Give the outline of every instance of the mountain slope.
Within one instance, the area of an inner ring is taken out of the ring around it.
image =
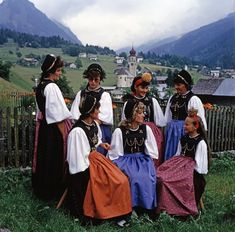
[[[214,65],[226,67],[235,67],[235,47],[234,43],[235,39],[235,13],[232,13],[225,18],[218,21],[202,27],[186,34],[176,41],[152,48],[151,51],[152,51],[158,54],[173,54],[188,57],[193,59],[197,61],[203,62],[209,65]]]
[[[0,6],[0,28],[6,28],[20,32],[31,34],[35,34],[41,36],[48,36],[46,37],[57,35],[71,42],[81,44],[80,40],[67,28],[63,26],[59,26],[51,20],[43,13],[36,8],[33,3],[32,3],[27,0],[4,0]]]

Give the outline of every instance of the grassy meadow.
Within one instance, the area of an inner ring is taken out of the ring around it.
[[[0,169],[0,228],[6,228],[13,232],[26,232],[33,231],[42,232],[46,231],[51,232],[71,232],[84,231],[101,232],[124,231],[123,229],[118,228],[111,222],[105,222],[99,225],[93,226],[89,225],[81,227],[80,223],[69,216],[65,208],[55,209],[56,202],[45,203],[35,198],[31,190],[31,169],[24,170],[14,169]],[[190,218],[186,221],[181,221],[164,213],[161,214],[160,217],[152,221],[145,215],[139,218],[133,217],[128,228],[125,228],[126,231],[149,232],[195,232],[199,231],[206,232],[227,232],[234,231],[235,225],[235,184],[234,180],[235,174],[235,156],[225,155],[214,159],[210,172],[206,177],[207,183],[206,190],[203,196],[205,208],[199,217],[195,218]]]
[[[4,90],[9,91],[32,91],[32,87],[34,86],[34,81],[31,79],[39,78],[41,70],[40,71],[40,66],[36,67],[26,67],[15,64],[18,59],[16,53],[21,51],[22,57],[31,53],[42,56],[51,53],[56,55],[60,55],[64,61],[70,62],[74,62],[77,58],[64,54],[60,48],[18,48],[16,44],[10,42],[0,47],[0,59],[11,62],[14,64],[11,70],[10,78],[10,82],[0,80],[0,91]],[[84,83],[84,79],[82,78],[82,74],[89,64],[95,61],[91,61],[87,58],[81,58],[82,63],[83,67],[79,69],[64,68],[65,72],[65,75],[70,83],[69,85],[73,88],[74,92],[77,92]],[[98,55],[98,60],[94,62],[99,62],[102,66],[106,72],[106,78],[102,84],[102,85],[107,86],[112,86],[116,84],[116,76],[114,72],[116,65],[114,62],[114,57],[102,55]],[[140,66],[149,68],[154,71],[160,70],[164,72],[170,67],[159,66],[151,64],[144,63],[140,63]],[[195,71],[190,71],[195,81],[202,77]]]

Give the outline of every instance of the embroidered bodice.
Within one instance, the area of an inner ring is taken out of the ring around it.
[[[189,137],[189,135],[185,135],[181,138],[180,143],[181,141],[182,153],[184,155],[190,157],[194,159],[195,159],[195,155],[197,146],[198,144],[202,139],[203,138],[199,135],[195,137]]]
[[[98,102],[99,100],[100,102],[101,97],[102,93],[103,95],[104,89],[101,87],[96,90],[92,91],[87,88],[87,87],[81,91],[81,97],[83,97],[87,94],[92,96],[96,98]]]
[[[144,153],[145,145],[145,140],[147,136],[146,131],[146,125],[141,125],[135,130],[129,129],[122,127],[120,127],[121,131],[122,131],[123,143],[123,147],[124,153]]]
[[[187,94],[183,95],[178,94],[178,93],[174,95],[173,96],[171,100],[170,111],[171,109],[172,115],[172,119],[177,120],[185,120],[186,116],[187,118],[188,112],[187,114],[188,108],[188,103],[190,99],[194,94],[190,91]]]
[[[91,151],[96,149],[96,145],[98,142],[98,128],[96,123],[94,121],[92,124],[88,124],[82,120],[79,119],[75,124],[73,128],[77,127],[81,127],[84,131],[88,139],[90,145]]]

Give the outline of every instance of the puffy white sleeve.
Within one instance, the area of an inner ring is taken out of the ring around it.
[[[98,128],[98,143],[94,146],[98,147],[102,142],[102,132],[100,127],[98,123],[95,121],[96,124]]]
[[[154,136],[151,129],[148,125],[146,125],[147,139],[146,137],[145,144],[145,153],[150,156],[150,157],[154,159],[158,159],[159,154],[158,151],[158,147]]]
[[[89,167],[89,161],[88,157],[90,153],[90,146],[89,142],[85,133],[81,128],[77,127],[77,128],[72,129],[68,136],[67,145],[67,159],[69,166],[69,170],[70,174],[73,174],[81,172],[85,170]]]
[[[120,128],[116,128],[112,135],[111,145],[111,149],[108,151],[108,155],[109,159],[114,160],[119,158],[119,156],[123,156],[124,154],[123,144],[123,140],[122,133]]]
[[[172,113],[170,109],[171,101],[172,96],[171,96],[168,101],[167,104],[165,111],[165,117],[166,123],[170,122],[172,119]]]
[[[155,98],[152,98],[153,104],[154,118],[154,122],[157,126],[162,127],[166,126],[166,121],[164,115],[160,106],[158,102]]]
[[[103,92],[102,96],[101,94],[100,104],[100,108],[99,119],[105,124],[109,125],[113,125],[113,115],[112,100],[110,94],[106,92]]]
[[[76,95],[76,96],[72,104],[70,112],[71,112],[73,119],[78,120],[81,114],[79,110],[79,106],[81,98],[81,91],[79,91]]]
[[[202,103],[199,97],[195,96],[192,96],[189,101],[188,105],[188,109],[192,108],[192,107],[198,110],[198,116],[200,116],[204,125],[206,131],[207,129],[207,124],[205,116],[205,111]]]
[[[208,154],[206,142],[203,140],[201,140],[198,144],[196,150],[195,157],[196,165],[195,169],[198,173],[203,174],[207,174],[208,172]]]
[[[47,123],[50,124],[58,122],[60,122],[66,119],[71,118],[71,114],[66,105],[64,99],[60,90],[58,86],[54,83],[50,83],[45,87],[44,92],[44,94],[46,99],[45,106],[45,115]]]

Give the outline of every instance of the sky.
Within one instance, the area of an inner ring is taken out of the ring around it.
[[[235,11],[235,0],[146,0],[30,0],[35,6],[50,18],[53,18],[69,27],[72,31],[81,41],[84,45],[89,44],[101,46],[107,46],[112,49],[116,50],[125,47],[138,46],[152,40],[156,41],[173,36],[179,36],[185,33],[221,19],[230,13]]]

